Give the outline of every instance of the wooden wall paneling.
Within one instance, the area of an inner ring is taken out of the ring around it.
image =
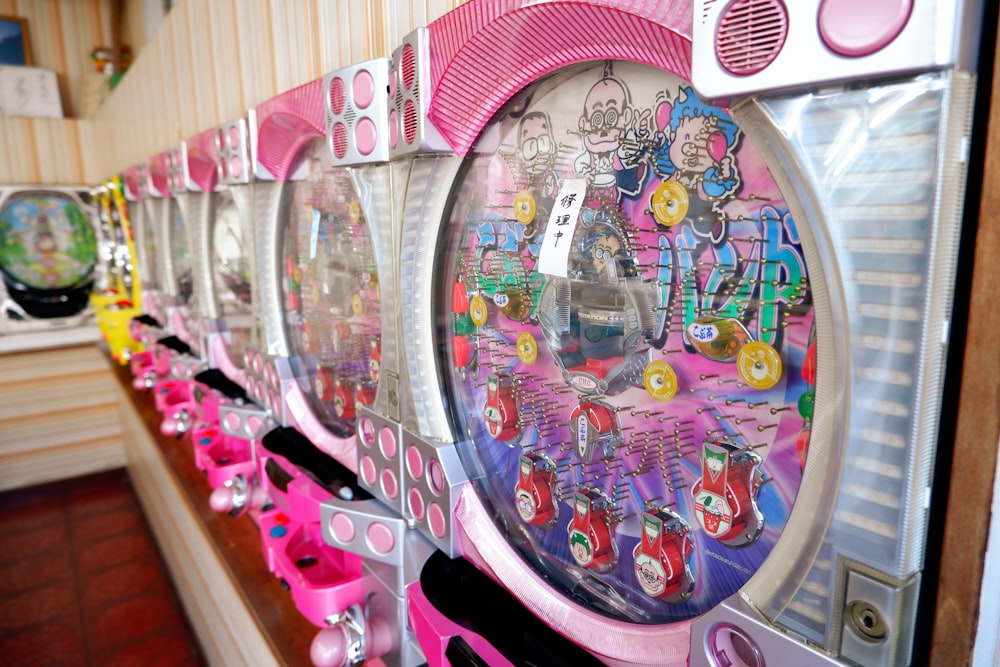
[[[171,99],[167,100],[168,106],[174,114],[174,125],[173,132],[164,148],[177,145],[181,140],[198,132],[199,128],[196,107],[202,102],[196,98],[194,57],[192,51],[192,37],[188,16],[197,2],[186,2],[177,5],[167,16],[165,27],[169,30],[170,40],[167,47],[171,54],[167,61],[172,63],[173,80],[166,92]],[[199,77],[211,75],[198,71]]]
[[[269,16],[273,27],[271,52],[276,63],[276,87],[271,96],[308,82],[322,75],[316,71],[318,64],[313,55],[316,45],[314,39],[313,13],[314,5],[312,1],[292,3],[271,2]]]
[[[34,144],[38,157],[38,175],[37,182],[49,184],[71,184],[88,183],[82,152],[80,129],[87,122],[76,119],[59,120],[55,119],[34,119],[31,123],[34,139]]]
[[[190,108],[194,115],[192,125],[183,127],[185,139],[218,123],[221,115],[217,97],[217,83],[223,68],[213,57],[212,41],[216,38],[213,33],[208,2],[188,2],[179,8],[185,11],[187,41],[190,53],[190,80],[180,88],[182,95],[186,93],[189,97],[182,97],[182,104]]]
[[[269,17],[269,2],[265,0],[240,0],[236,5],[237,28],[239,36],[239,74],[243,80],[244,102],[247,107],[252,107],[270,98],[275,94],[277,77],[276,70],[279,64],[275,62],[270,46],[273,42],[271,35],[272,27]]]
[[[235,5],[239,0],[221,0],[206,4],[209,11],[209,18],[212,54],[212,65],[215,71],[217,107],[221,118],[206,127],[238,118],[244,116],[248,107],[243,86],[243,78],[239,72],[241,67],[240,52],[240,40]]]
[[[0,151],[0,182],[15,183],[36,183],[37,165],[36,152],[33,143],[33,134],[30,130],[31,119],[15,117],[0,117],[0,145],[4,146],[6,150]]]
[[[462,3],[462,0],[385,0],[385,9],[381,22],[376,25],[381,26],[389,54],[398,47],[404,37],[418,27],[425,26]]]
[[[109,370],[107,361],[95,344],[75,347],[0,355],[0,491],[121,467],[125,464],[122,430],[115,398],[116,381]]]

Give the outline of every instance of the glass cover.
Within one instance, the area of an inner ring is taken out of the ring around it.
[[[230,192],[224,191],[213,195],[214,213],[212,217],[212,263],[213,281],[221,315],[230,334],[230,350],[233,360],[238,364],[243,364],[243,351],[249,343],[253,327],[251,303],[252,295],[249,254],[239,210],[234,201]]]
[[[157,270],[157,263],[158,255],[156,247],[155,226],[158,222],[153,212],[156,208],[151,204],[137,204],[148,207],[143,211],[144,215],[141,218],[141,242],[143,246],[143,260],[148,264],[144,267],[145,279],[143,288],[147,290],[156,290],[159,286],[159,276]],[[135,222],[136,218],[132,216],[131,221]]]
[[[799,490],[811,422],[814,378],[813,315],[807,273],[794,222],[763,160],[724,109],[699,101],[688,83],[668,73],[633,63],[594,63],[550,78],[524,91],[503,110],[469,160],[455,190],[443,261],[447,373],[464,463],[498,527],[529,564],[566,593],[611,617],[643,623],[676,622],[708,611],[744,585],[776,545]]]
[[[175,285],[181,306],[190,304],[193,291],[192,257],[186,222],[176,199],[172,197],[168,199],[170,227],[170,247]]]
[[[0,267],[13,279],[30,288],[41,289],[62,289],[75,286],[92,275],[97,258],[97,240],[92,223],[71,198],[57,193],[37,192],[15,195],[9,198],[0,210]]]
[[[359,404],[369,405],[374,398],[381,354],[379,286],[372,237],[348,169],[328,167],[323,143],[319,141],[308,146],[304,158],[309,160],[310,170],[306,180],[290,183],[285,191],[282,251],[283,290],[286,329],[291,353],[305,359],[309,374],[305,388],[318,415],[339,435],[346,437],[354,433],[354,418]]]

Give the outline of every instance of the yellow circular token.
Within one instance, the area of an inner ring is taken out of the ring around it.
[[[535,200],[531,192],[526,190],[521,190],[515,195],[513,208],[514,212],[514,218],[523,225],[528,225],[534,220],[536,212]]]
[[[660,401],[669,401],[676,395],[678,387],[676,374],[670,365],[663,360],[654,360],[645,366],[643,379],[646,390],[653,399]]]
[[[358,201],[352,201],[349,206],[349,215],[352,222],[356,223],[360,221],[361,217],[361,207]]]
[[[674,226],[683,220],[687,214],[689,207],[689,202],[687,190],[680,182],[670,180],[662,182],[651,195],[651,208],[654,217],[658,223],[664,226]]]
[[[531,333],[524,331],[519,334],[516,341],[516,348],[519,359],[526,364],[533,364],[537,358],[538,348],[535,340]]]
[[[746,384],[755,389],[764,390],[774,387],[780,379],[782,374],[782,362],[779,354],[773,347],[765,343],[757,341],[752,341],[743,346],[737,356],[737,365],[739,376]]]
[[[486,324],[488,317],[488,311],[486,302],[481,296],[475,295],[470,299],[469,314],[474,324],[478,326],[482,326]]]
[[[364,311],[364,304],[362,298],[360,294],[354,294],[352,297],[352,310],[356,316],[360,316]]]

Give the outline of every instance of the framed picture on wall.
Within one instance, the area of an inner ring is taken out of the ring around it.
[[[32,65],[27,22],[25,18],[10,16],[0,16],[0,65],[13,65],[28,66]]]

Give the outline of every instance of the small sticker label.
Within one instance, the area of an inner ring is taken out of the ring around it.
[[[583,205],[586,193],[587,179],[566,179],[561,186],[551,211],[539,255],[538,271],[552,276],[567,277],[567,263],[580,211]]]

